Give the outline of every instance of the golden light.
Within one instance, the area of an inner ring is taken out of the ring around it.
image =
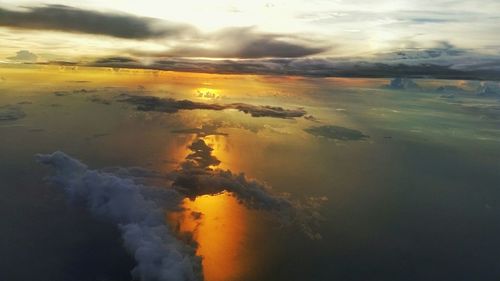
[[[234,280],[243,275],[244,271],[249,267],[244,256],[240,254],[245,243],[247,227],[246,220],[246,209],[238,203],[236,199],[228,193],[226,192],[220,194],[211,196],[212,195],[199,196],[195,200],[185,199],[183,203],[184,211],[169,218],[175,221],[181,234],[186,233],[192,235],[192,239],[198,244],[197,255],[202,256],[202,261],[204,277],[206,281],[229,281]]]
[[[221,98],[221,91],[218,89],[213,88],[201,87],[202,88],[197,88],[194,90],[196,97],[205,100],[216,100]]]

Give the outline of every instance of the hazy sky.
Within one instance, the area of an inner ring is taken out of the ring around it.
[[[140,60],[141,65],[149,65],[161,58],[246,59],[259,60],[273,58],[299,58],[326,59],[330,61],[363,60],[389,62],[403,59],[405,64],[412,64],[431,61],[441,65],[452,65],[459,69],[480,63],[483,70],[485,64],[497,64],[500,51],[500,13],[500,1],[450,0],[395,1],[379,0],[369,1],[347,0],[226,1],[222,0],[208,1],[183,0],[179,1],[162,1],[142,0],[138,1],[0,1],[0,60],[9,61],[20,60],[90,62],[102,57],[121,57],[116,63],[123,63],[123,57]],[[20,49],[26,52],[15,55]]]

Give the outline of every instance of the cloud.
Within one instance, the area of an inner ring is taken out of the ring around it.
[[[135,258],[137,264],[131,273],[137,278],[144,281],[187,281],[202,280],[201,267],[201,259],[195,255],[195,249],[177,239],[174,232],[165,222],[164,211],[177,209],[182,199],[174,190],[161,190],[163,200],[161,203],[155,201],[158,196],[147,197],[147,192],[153,188],[134,183],[132,180],[116,176],[112,174],[91,170],[85,165],[77,160],[70,157],[62,152],[56,152],[45,155],[37,155],[37,159],[40,163],[52,166],[57,173],[51,178],[53,182],[63,187],[69,198],[73,201],[84,201],[94,216],[101,218],[105,218],[117,224],[121,232],[125,246]],[[156,190],[155,196],[161,191]]]
[[[227,191],[234,195],[236,199],[250,209],[256,209],[268,211],[274,213],[280,219],[280,223],[287,225],[293,224],[298,226],[306,235],[312,239],[320,239],[321,235],[315,231],[321,218],[317,211],[323,201],[327,200],[326,197],[311,197],[304,201],[291,201],[287,196],[273,193],[270,186],[256,180],[250,179],[243,173],[236,174],[229,170],[224,170],[216,168],[221,162],[212,154],[213,149],[206,144],[202,139],[196,139],[188,148],[193,152],[187,156],[185,160],[178,169],[169,174],[173,181],[172,187],[188,197],[193,198],[202,195],[212,195]]]
[[[133,54],[142,56],[181,57],[251,58],[278,57],[301,57],[317,54],[328,50],[323,46],[311,46],[311,41],[296,36],[258,32],[252,27],[241,27],[229,28],[211,33],[203,34],[194,27],[187,24],[175,23],[153,18],[143,17],[123,13],[103,12],[83,9],[61,5],[46,5],[34,7],[25,7],[21,10],[10,10],[0,7],[0,26],[15,28],[58,31],[101,35],[129,39],[188,39],[169,42],[167,50],[155,53],[131,50]],[[107,61],[110,63],[123,61]]]
[[[304,131],[312,135],[332,139],[345,141],[350,140],[363,140],[370,137],[365,135],[360,131],[343,127],[330,125],[325,125],[323,126],[317,126],[304,129]]]
[[[46,5],[35,7],[29,7],[19,11],[9,10],[0,7],[0,26],[16,28],[43,30],[49,30],[103,35],[121,38],[132,39],[143,39],[156,38],[177,37],[197,32],[194,28],[188,25],[169,22],[151,18],[134,16],[129,14],[119,13],[107,13],[96,11],[81,9],[73,7],[61,5]]]
[[[199,128],[185,128],[181,129],[171,130],[172,133],[181,134],[194,134],[201,137],[212,135],[220,135],[225,136],[229,135],[227,133],[219,132],[218,130],[218,126],[214,124],[204,124]]]
[[[5,105],[4,106],[0,106],[0,121],[12,121],[20,119],[26,117],[26,114],[19,105]]]
[[[115,56],[116,57],[111,57],[101,58],[95,61],[96,64],[105,64],[103,65],[110,64],[114,64],[114,63],[118,64],[137,63],[138,61],[134,59],[129,57],[125,57]]]
[[[294,202],[281,195],[271,194],[269,186],[246,177],[243,173],[235,174],[230,171],[215,168],[220,162],[212,153],[212,149],[201,139],[197,139],[188,147],[192,151],[178,169],[165,175],[140,168],[112,168],[99,171],[90,169],[84,164],[60,151],[49,154],[39,154],[35,156],[39,163],[50,166],[55,169],[55,174],[49,179],[55,184],[63,188],[71,202],[80,202],[85,204],[94,216],[106,219],[116,224],[120,230],[126,248],[133,256],[137,263],[132,272],[134,278],[144,281],[190,281],[203,280],[200,257],[195,254],[195,244],[178,238],[179,233],[165,222],[165,212],[176,212],[181,210],[182,200],[186,197],[194,198],[203,195],[214,195],[228,190],[241,203],[248,207],[272,212],[284,224],[295,224],[312,239],[322,238],[314,230],[320,217],[317,210],[326,198],[310,198],[301,202]],[[171,186],[153,187],[138,183],[141,178],[161,178],[165,184],[171,182]]]
[[[392,79],[388,85],[386,85],[386,88],[390,89],[403,90],[416,90],[420,89],[420,86],[412,80],[407,78],[402,77],[398,77],[393,79]]]
[[[21,50],[17,52],[15,56],[11,57],[6,58],[13,61],[26,62],[36,62],[38,57],[37,55],[27,50]]]
[[[476,94],[479,96],[486,97],[500,97],[500,85],[499,83],[491,82],[482,82],[480,85]]]
[[[438,93],[444,94],[443,98],[444,97],[453,97],[449,95],[451,94],[464,94],[468,92],[467,90],[461,87],[453,85],[444,85],[436,88],[435,91]]]
[[[390,78],[395,77],[418,78],[453,79],[466,80],[499,80],[500,74],[499,59],[491,56],[485,56],[469,54],[450,58],[449,56],[443,57],[419,59],[399,59],[383,57],[367,59],[355,58],[276,58],[272,59],[216,60],[177,58],[162,58],[145,63],[139,59],[135,62],[120,63],[116,62],[97,63],[83,64],[88,66],[142,69],[148,69],[207,73],[238,74],[281,75],[291,75],[313,77],[349,77]]]
[[[150,53],[136,53],[139,55],[169,57],[205,57],[228,58],[261,58],[278,57],[282,58],[303,57],[317,54],[327,51],[327,47],[309,46],[311,42],[304,42],[304,39],[293,36],[280,34],[262,33],[258,32],[252,27],[235,27],[233,28],[227,28],[212,34],[205,35],[203,39],[203,46],[193,46],[193,42],[186,46],[182,45],[164,52]],[[204,47],[208,44],[213,47]]]
[[[262,105],[253,105],[242,103],[223,104],[211,103],[196,102],[188,100],[176,100],[172,98],[162,98],[150,96],[121,95],[119,101],[135,105],[138,111],[153,111],[169,113],[175,113],[181,110],[192,110],[199,109],[219,111],[229,109],[234,109],[249,114],[253,117],[270,117],[275,118],[290,119],[302,117],[308,113],[302,109],[285,109],[281,107]]]

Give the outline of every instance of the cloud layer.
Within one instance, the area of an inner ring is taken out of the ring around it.
[[[290,119],[302,117],[306,115],[306,111],[302,109],[285,109],[281,107],[262,105],[254,105],[242,103],[223,104],[195,102],[188,100],[176,100],[172,98],[162,98],[151,96],[122,95],[119,101],[135,105],[139,111],[153,111],[169,113],[175,113],[181,110],[192,110],[199,109],[221,111],[219,110],[234,109],[249,114],[253,117],[269,117],[286,119]]]
[[[21,50],[17,52],[15,56],[10,57],[6,58],[13,61],[26,62],[36,62],[37,60],[37,55],[27,50]]]

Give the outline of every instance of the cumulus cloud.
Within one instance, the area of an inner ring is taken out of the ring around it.
[[[106,13],[61,5],[46,5],[42,6],[24,8],[24,10],[11,10],[0,8],[0,26],[29,29],[48,30],[83,33],[102,35],[131,39],[140,39],[172,37],[176,37],[195,32],[194,28],[188,25],[168,22],[146,17],[142,17],[121,13]]]
[[[183,243],[175,237],[175,234],[164,221],[164,211],[177,209],[182,199],[174,190],[161,190],[164,200],[160,203],[155,201],[159,197],[155,196],[148,198],[147,191],[153,189],[135,183],[129,179],[119,177],[112,174],[91,170],[82,163],[61,152],[36,156],[39,162],[53,167],[57,173],[50,179],[54,182],[63,187],[70,199],[85,202],[90,210],[95,216],[108,219],[116,223],[121,231],[125,246],[135,258],[137,264],[132,273],[135,277],[145,281],[171,281],[202,280],[201,269],[201,259],[195,255],[195,249]]]
[[[219,110],[234,109],[249,114],[253,117],[269,117],[286,119],[290,119],[302,117],[306,115],[306,111],[302,109],[285,109],[281,107],[262,105],[254,105],[242,103],[223,104],[198,102],[187,100],[176,100],[172,98],[161,98],[152,96],[121,95],[119,101],[135,105],[138,111],[153,111],[169,113],[175,113],[181,110],[194,110],[199,109],[221,111]]]
[[[21,50],[17,52],[15,56],[10,57],[6,58],[13,61],[26,62],[36,62],[38,57],[37,55],[27,50]]]
[[[370,137],[357,130],[352,129],[338,126],[328,125],[323,126],[314,126],[309,128],[303,129],[308,133],[315,136],[344,141],[351,140],[364,140]]]
[[[193,198],[203,195],[212,195],[227,191],[247,207],[272,212],[285,225],[295,224],[312,239],[320,239],[321,235],[315,232],[320,216],[317,210],[327,198],[321,197],[317,198],[313,197],[303,201],[292,201],[282,195],[272,193],[269,186],[255,180],[247,178],[243,173],[235,174],[229,170],[223,170],[215,167],[221,163],[212,153],[212,149],[201,139],[197,139],[188,147],[192,151],[180,165],[178,169],[166,174],[135,167],[129,168],[110,168],[99,171],[90,169],[84,164],[60,151],[49,154],[40,154],[35,157],[39,162],[55,169],[55,174],[49,179],[55,184],[63,188],[71,202],[84,202],[94,216],[107,219],[117,225],[121,232],[124,244],[138,263],[132,272],[133,276],[143,281],[186,281],[203,280],[200,257],[195,254],[195,244],[180,239],[176,229],[172,229],[165,221],[165,212],[176,212],[181,210],[182,200],[186,197]],[[138,182],[146,178],[160,179],[168,186],[162,187],[152,187]]]

